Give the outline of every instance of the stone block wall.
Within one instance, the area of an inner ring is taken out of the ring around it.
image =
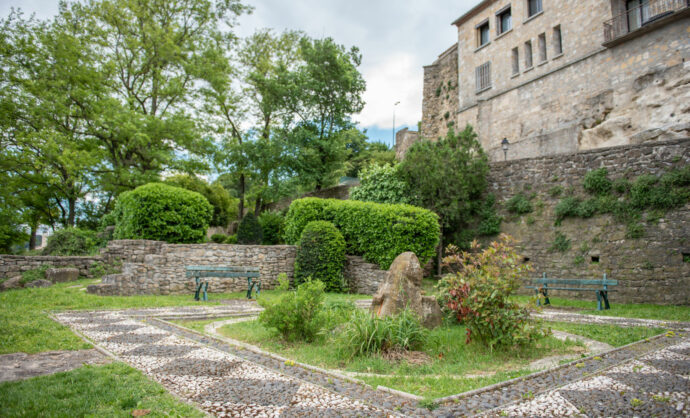
[[[80,276],[85,277],[92,277],[90,267],[95,263],[101,261],[101,257],[96,256],[92,257],[72,257],[50,256],[27,256],[5,255],[0,255],[0,277],[5,278],[10,278],[21,275],[22,272],[38,268],[44,265],[49,265],[53,267],[74,267],[79,269]]]
[[[431,65],[424,67],[423,98],[421,129],[420,135],[424,138],[435,140],[446,135],[449,123],[454,126],[458,109],[458,48],[456,43],[439,56],[437,60]],[[405,151],[412,144],[405,144],[404,148],[396,149],[396,156],[401,160]]]
[[[632,179],[643,174],[659,175],[672,169],[690,165],[690,139],[623,146],[556,156],[491,163],[489,191],[496,195],[499,205],[518,193],[532,196],[533,213],[517,216],[503,211],[504,220],[501,229],[518,240],[521,254],[533,264],[535,277],[545,273],[550,277],[565,278],[601,278],[605,272],[609,278],[620,281],[611,298],[615,308],[615,302],[674,304],[690,305],[690,205],[670,211],[654,222],[643,222],[645,233],[643,238],[635,239],[626,238],[626,226],[607,214],[587,219],[567,218],[559,226],[555,226],[554,208],[563,196],[553,196],[549,191],[558,186],[565,190],[572,188],[575,194],[584,197],[588,196],[581,187],[584,176],[589,171],[603,167],[608,169],[610,179],[623,178]],[[563,234],[570,242],[570,248],[564,252],[553,250],[553,244],[557,233]],[[596,300],[593,291],[577,294],[568,291],[565,296]]]
[[[277,284],[277,278],[280,273],[285,273],[292,281],[297,247],[287,245],[269,246],[215,244],[169,244],[161,242],[138,240],[110,241],[102,255],[104,259],[122,261],[122,272],[104,277],[102,283],[90,286],[88,292],[103,295],[172,294],[188,294],[194,292],[194,280],[185,276],[185,265],[237,266],[260,267],[263,289],[273,289]],[[378,266],[366,262],[360,257],[348,256],[344,274],[353,292],[373,295],[386,272],[378,270]],[[246,278],[212,278],[209,282],[209,292],[232,292],[245,291],[247,287]]]

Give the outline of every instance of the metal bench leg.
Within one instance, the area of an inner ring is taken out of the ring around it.
[[[256,298],[258,299],[260,293],[261,287],[261,283],[260,281],[258,282],[257,283]]]
[[[204,283],[203,297],[203,301],[208,301],[207,291],[208,287],[208,281]]]
[[[602,292],[598,290],[596,291],[597,299],[597,310],[601,311],[602,310]]]
[[[538,288],[536,289],[535,290],[536,297],[537,299],[536,304],[537,306],[541,306],[541,298],[540,293]]]
[[[543,289],[544,300],[545,299],[544,305],[550,305],[550,301],[548,295],[548,290],[545,285],[545,287]]]
[[[200,278],[199,280],[198,276],[196,279],[195,277],[196,289],[194,297],[195,300],[198,301],[200,300],[199,295],[201,288]]]
[[[609,310],[610,308],[610,306],[607,293],[609,292],[603,290],[602,295],[604,302],[604,309]]]
[[[251,299],[251,295],[254,284],[250,277],[249,279],[248,277],[248,288],[246,296],[247,299]]]

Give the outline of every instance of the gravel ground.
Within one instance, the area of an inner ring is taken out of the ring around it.
[[[236,347],[219,340],[179,328],[154,318],[186,319],[206,315],[214,317],[256,313],[256,304],[244,301],[223,306],[92,312],[67,312],[56,315],[60,321],[81,332],[96,343],[164,385],[167,389],[215,416],[467,416],[478,414],[485,416],[690,416],[690,337],[684,332],[638,343],[569,365],[449,399],[440,400],[440,405],[433,411],[417,407],[416,402],[397,395],[383,392],[324,373],[286,364],[272,357]],[[591,323],[610,323],[627,326],[661,326],[648,321],[569,314],[566,320],[560,313],[551,320]]]

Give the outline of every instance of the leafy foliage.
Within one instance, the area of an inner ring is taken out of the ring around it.
[[[379,318],[366,311],[360,310],[356,311],[344,325],[338,337],[339,344],[343,352],[351,357],[370,355],[388,351],[417,349],[425,343],[429,332],[422,326],[420,320],[413,311],[406,309],[395,315]]]
[[[17,211],[12,208],[2,205],[0,208],[0,253],[8,254],[12,253],[14,246],[22,243],[28,236],[23,230],[21,226],[21,220]]]
[[[415,253],[422,263],[426,263],[434,253],[440,230],[437,216],[428,210],[408,205],[379,204],[371,202],[345,201],[330,199],[306,198],[293,201],[286,216],[285,239],[288,244],[296,244],[305,226],[311,221],[322,220],[332,222],[342,233],[346,243],[348,254],[361,255],[370,262],[378,264],[382,269],[388,269],[393,260],[402,252],[411,251]]]
[[[571,247],[571,240],[564,234],[557,230],[556,234],[555,239],[550,249],[552,251],[567,252]]]
[[[219,183],[209,184],[196,176],[188,175],[176,175],[166,179],[164,183],[199,193],[204,196],[213,207],[213,216],[210,222],[210,226],[215,226],[226,227],[230,220],[237,218],[237,203],[223,187]]]
[[[376,202],[376,203],[405,204],[410,203],[410,192],[407,184],[402,178],[400,172],[399,165],[379,165],[375,164],[362,170],[360,174],[360,185],[351,189],[350,194],[350,199],[354,200]]]
[[[509,212],[520,215],[529,213],[533,211],[532,205],[529,199],[522,193],[518,193],[506,202],[506,208]]]
[[[586,173],[583,182],[583,188],[588,192],[595,195],[603,195],[608,194],[612,187],[612,182],[608,178],[608,170],[605,168],[601,168],[599,169],[593,170]]]
[[[225,243],[228,244],[237,244],[238,242],[237,234],[232,234],[234,235],[228,235],[226,238]]]
[[[475,240],[472,244],[471,252],[460,252],[451,245],[447,250],[449,255],[444,258],[444,264],[457,272],[445,276],[438,284],[440,302],[456,319],[467,326],[467,342],[474,338],[486,343],[490,348],[530,343],[544,334],[538,323],[531,319],[528,311],[509,300],[512,293],[520,287],[522,276],[531,270],[531,265],[521,263],[521,259],[512,246],[513,240],[503,233],[500,238],[483,251]]]
[[[221,234],[217,233],[218,234],[212,234],[210,238],[212,242],[217,243],[225,243],[226,239],[227,241],[227,237],[225,234]]]
[[[45,279],[47,270],[53,266],[47,264],[43,264],[39,266],[39,267],[22,272],[21,277],[20,283],[23,285],[41,279]]]
[[[103,244],[95,231],[84,230],[77,228],[66,228],[55,231],[48,239],[47,245],[43,250],[43,255],[66,256],[82,256],[95,254]]]
[[[323,311],[325,294],[324,293],[325,285],[319,281],[309,281],[300,284],[296,290],[288,292],[282,295],[274,302],[261,298],[257,302],[266,309],[259,315],[259,320],[264,326],[276,329],[287,341],[301,340],[312,341],[323,327],[324,323]],[[283,290],[287,290],[284,285]]]
[[[478,215],[479,219],[479,223],[476,231],[481,235],[486,236],[496,235],[500,232],[500,228],[503,218],[497,214],[495,207],[495,196],[489,193],[480,206]]]
[[[262,230],[262,245],[275,245],[284,243],[284,237],[283,239],[285,218],[280,212],[272,211],[261,212],[258,218],[258,221]]]
[[[203,196],[195,192],[159,183],[152,183],[139,187],[132,191],[121,194],[117,201],[115,209],[117,217],[114,234],[115,239],[142,239],[157,240],[172,243],[198,243],[204,241],[212,214],[213,208]]]
[[[248,212],[243,218],[239,225],[237,233],[237,240],[239,244],[246,245],[259,245],[262,241],[262,228],[257,219],[252,212]]]
[[[299,284],[311,279],[321,281],[325,286],[327,292],[341,292],[347,289],[343,274],[343,270],[345,259],[345,242],[342,235],[332,223],[325,221],[311,221],[303,230],[299,241],[295,265],[295,282]]]

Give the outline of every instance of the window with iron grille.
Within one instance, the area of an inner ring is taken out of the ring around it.
[[[546,37],[545,33],[543,33],[539,35],[538,39],[539,55],[540,63],[547,61]]]
[[[476,67],[476,91],[479,92],[487,89],[491,87],[491,73],[490,62],[486,62],[478,67]]]
[[[542,0],[528,0],[528,17],[531,17],[543,11],[542,4]]]
[[[527,41],[526,43],[525,41],[525,65],[526,69],[532,68],[533,64],[532,45],[531,41]]]
[[[554,53],[555,55],[559,55],[563,53],[562,41],[561,26],[559,25],[553,28],[553,45]]]

